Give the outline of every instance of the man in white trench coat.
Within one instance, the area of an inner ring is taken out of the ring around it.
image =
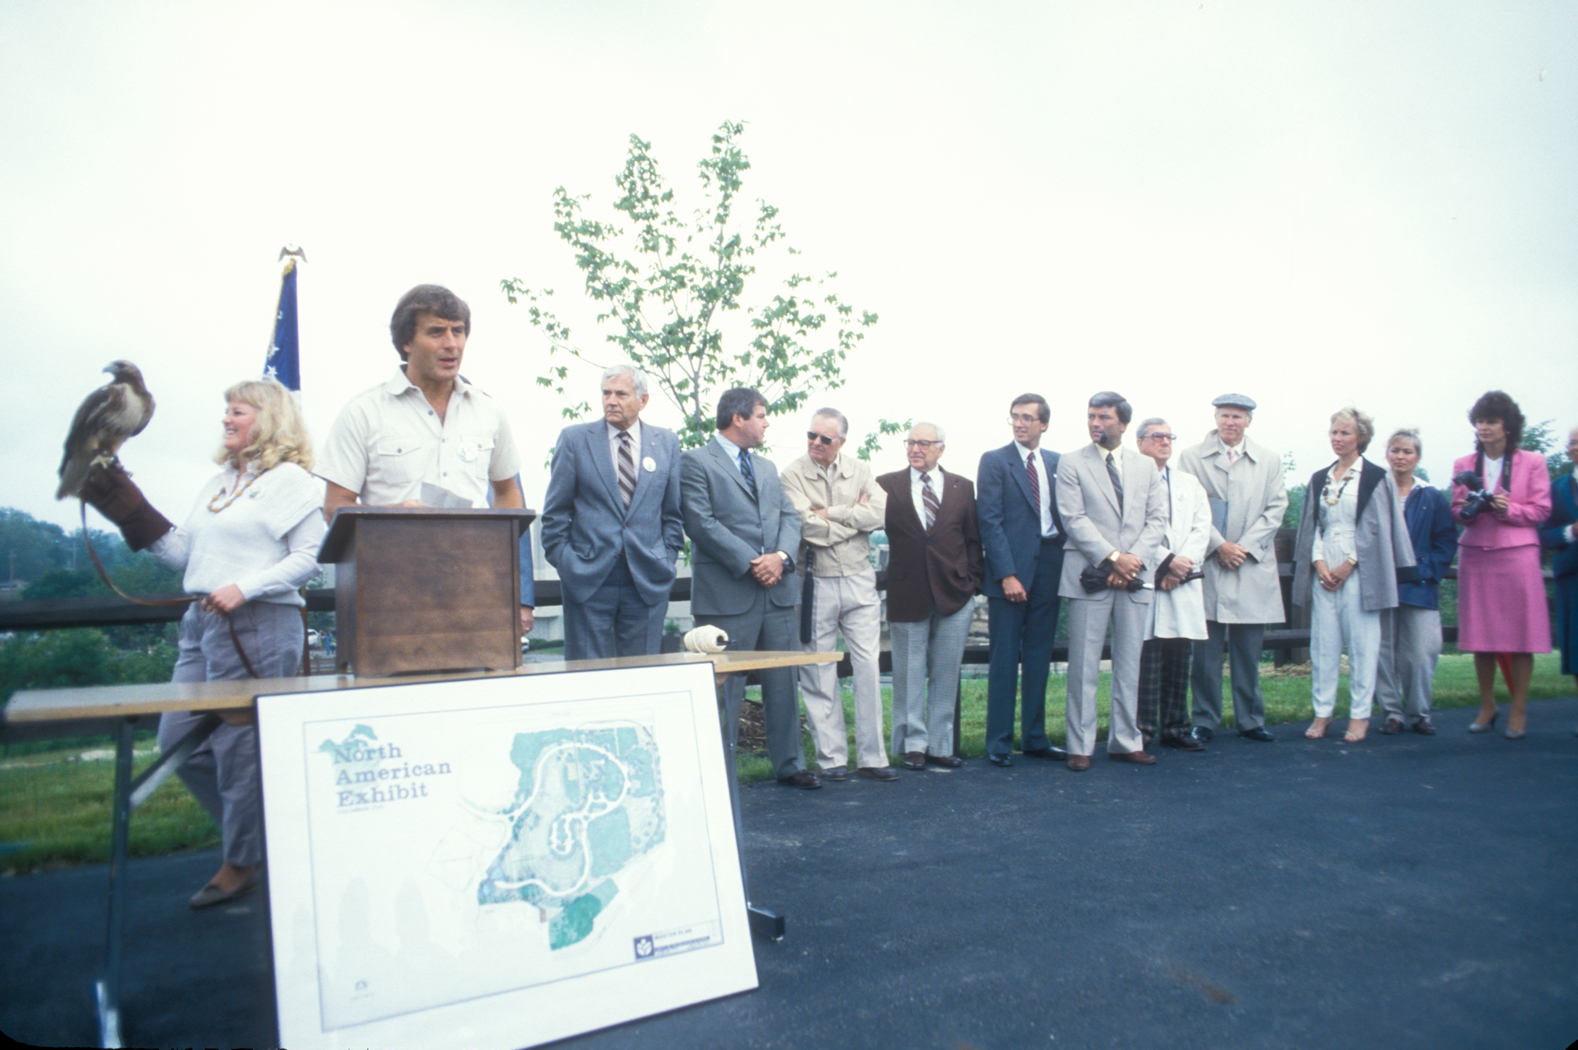
[[[1199,577],[1210,538],[1211,523],[1209,503],[1205,490],[1194,476],[1169,467],[1176,438],[1165,420],[1155,417],[1144,420],[1137,429],[1138,450],[1155,462],[1167,491],[1168,525],[1157,555],[1159,561],[1154,580],[1156,592],[1141,654],[1137,722],[1147,747],[1159,735],[1162,743],[1185,751],[1204,750],[1204,744],[1191,733],[1188,702],[1192,641],[1207,639],[1203,580]]]

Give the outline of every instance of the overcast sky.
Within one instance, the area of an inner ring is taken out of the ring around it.
[[[631,133],[641,134],[682,194],[721,121],[746,120],[747,195],[772,201],[807,267],[838,270],[842,297],[882,317],[847,367],[845,388],[810,399],[843,408],[860,434],[880,416],[937,420],[950,432],[944,466],[973,476],[979,454],[1008,442],[1007,405],[1021,391],[1044,393],[1054,410],[1046,445],[1063,451],[1083,444],[1085,399],[1109,387],[1194,441],[1210,427],[1210,398],[1234,390],[1260,401],[1251,436],[1296,458],[1295,482],[1329,461],[1327,417],[1350,401],[1375,415],[1380,441],[1397,425],[1423,428],[1426,466],[1437,484],[1472,443],[1465,410],[1484,389],[1506,388],[1533,421],[1578,422],[1578,4],[1438,1],[991,3],[214,3],[6,0],[0,17],[0,300],[6,319],[0,502],[71,528],[77,506],[52,500],[61,443],[75,407],[115,357],[138,362],[160,404],[154,423],[121,454],[155,504],[179,521],[214,468],[223,388],[260,370],[272,322],[282,244],[306,248],[300,291],[304,408],[319,441],[347,397],[393,374],[387,320],[398,295],[421,281],[451,286],[475,311],[464,373],[506,403],[526,464],[526,502],[539,504],[561,405],[533,382],[546,360],[545,342],[498,290],[501,277],[554,288],[580,343],[603,358],[570,254],[552,232],[551,191],[560,184],[606,207]],[[804,419],[776,419],[768,437],[781,464],[803,452]],[[672,424],[676,413],[655,400],[645,419]],[[893,441],[877,465],[902,465]]]

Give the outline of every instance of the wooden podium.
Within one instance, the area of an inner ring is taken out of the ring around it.
[[[320,550],[318,561],[336,564],[336,671],[367,677],[409,673],[513,669],[520,665],[519,578],[519,538],[536,516],[534,511],[511,509],[455,509],[351,506],[338,510]]]

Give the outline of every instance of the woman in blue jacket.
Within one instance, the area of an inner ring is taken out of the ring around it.
[[[1385,716],[1382,733],[1397,734],[1409,727],[1419,734],[1433,735],[1437,732],[1430,718],[1432,681],[1442,648],[1442,632],[1439,611],[1439,587],[1457,551],[1457,531],[1446,495],[1430,485],[1417,483],[1415,472],[1423,448],[1417,429],[1399,429],[1387,440],[1386,457],[1404,509],[1404,516],[1416,558],[1419,582],[1398,584],[1399,606],[1382,611],[1382,640],[1376,692]]]

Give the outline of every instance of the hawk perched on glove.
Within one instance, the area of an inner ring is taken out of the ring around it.
[[[113,380],[90,394],[79,407],[64,443],[64,454],[59,470],[60,482],[56,499],[78,495],[90,468],[95,462],[119,464],[115,456],[124,441],[142,431],[151,419],[155,404],[136,365],[126,360],[116,360],[102,370],[113,375]]]

